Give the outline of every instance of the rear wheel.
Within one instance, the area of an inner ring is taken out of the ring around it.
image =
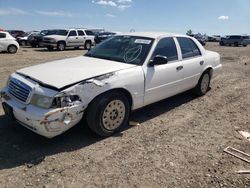
[[[236,43],[235,41],[234,46],[238,47],[239,45],[237,41]]]
[[[110,136],[121,129],[124,125],[125,126],[128,122],[130,111],[130,105],[128,100],[122,93],[118,92],[109,92],[111,93],[106,93],[101,95],[95,99],[94,100],[90,105],[88,108],[87,115],[87,121],[88,125],[92,131],[101,136],[105,137]]]
[[[225,45],[224,42],[221,41],[220,44],[220,46],[224,46]]]
[[[41,41],[38,42],[38,47],[43,47],[43,42]]]
[[[210,82],[211,78],[209,73],[207,70],[201,77],[197,85],[194,89],[195,94],[199,96],[202,96],[206,94],[210,86]]]
[[[14,45],[10,45],[8,48],[8,52],[12,54],[16,53],[17,51],[17,47]]]
[[[60,51],[64,51],[66,46],[64,42],[58,42],[57,47],[58,50]]]
[[[91,48],[91,42],[90,41],[86,41],[85,45],[84,46],[86,50],[90,50]]]
[[[22,46],[26,46],[26,41],[22,40],[21,42],[20,40],[20,45]]]

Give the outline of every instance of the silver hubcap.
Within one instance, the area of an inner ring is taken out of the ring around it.
[[[87,50],[88,49],[92,48],[90,47],[90,43],[87,43],[86,46]]]
[[[210,78],[208,74],[205,74],[202,79],[201,84],[201,89],[202,93],[206,93],[208,89],[209,85],[209,82]]]
[[[16,50],[17,49],[13,46],[12,45],[9,49],[10,53],[14,53]]]
[[[64,44],[59,44],[59,48],[60,50],[64,50]]]
[[[125,117],[125,113],[126,111],[124,103],[120,100],[113,100],[107,105],[103,113],[102,120],[104,128],[108,130],[114,130],[118,128],[123,122]]]

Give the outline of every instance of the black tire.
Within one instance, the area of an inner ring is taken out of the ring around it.
[[[210,86],[211,77],[209,71],[205,71],[207,72],[204,72],[199,80],[199,81],[197,85],[194,89],[194,93],[198,96],[202,96],[206,94]]]
[[[43,47],[43,42],[41,41],[38,42],[38,46],[39,48]]]
[[[220,44],[220,46],[224,46],[225,45],[224,42],[221,41]]]
[[[20,45],[22,46],[26,46],[27,45],[26,41],[22,40],[21,42],[20,40]]]
[[[57,50],[60,51],[64,51],[66,46],[65,42],[58,42],[57,46]]]
[[[53,46],[47,46],[48,51],[51,51],[55,48]]]
[[[8,46],[8,50],[7,48],[8,52],[8,53],[15,54],[17,51],[17,47],[15,45],[12,45]]]
[[[99,96],[95,99],[91,103],[88,108],[86,117],[89,128],[95,133],[100,136],[105,137],[111,136],[113,134],[119,131],[123,127],[128,124],[128,121],[130,113],[130,104],[126,96],[119,92],[108,92],[110,93],[105,93]]]
[[[247,45],[243,45],[243,47],[247,47]]]
[[[235,42],[234,45],[236,47],[240,46],[239,45],[238,42]]]
[[[91,49],[91,45],[92,45],[91,41],[86,41],[84,46],[85,50],[90,50]]]

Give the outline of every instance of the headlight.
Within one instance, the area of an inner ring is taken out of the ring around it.
[[[52,103],[52,107],[56,108],[60,108],[72,105],[73,103],[77,101],[81,101],[82,100],[78,97],[80,96],[74,95],[68,95],[70,96],[65,96],[55,97]]]
[[[39,107],[48,109],[49,108],[51,107],[53,99],[54,99],[53,97],[49,97],[37,94],[34,94],[31,100],[31,104],[32,104]]]

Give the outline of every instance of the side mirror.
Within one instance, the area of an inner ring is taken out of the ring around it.
[[[168,62],[168,58],[165,56],[157,55],[151,60],[150,61],[149,66],[161,65],[169,63]]]

